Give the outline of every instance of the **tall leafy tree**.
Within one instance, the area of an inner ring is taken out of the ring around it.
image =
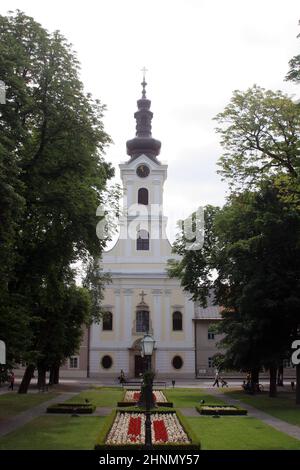
[[[300,107],[286,95],[279,91],[275,92],[255,86],[245,91],[235,91],[231,100],[222,113],[218,114],[215,119],[218,123],[217,131],[221,137],[221,142],[224,152],[219,161],[220,168],[219,172],[235,191],[250,186],[255,187],[258,183],[271,176],[284,174],[292,178],[298,178],[300,170],[299,158],[300,154],[299,142],[300,138]]]
[[[225,335],[220,344],[225,351],[224,365],[236,369],[250,369],[257,372],[263,366],[270,370],[270,395],[276,396],[276,370],[287,356],[292,340],[300,325],[300,246],[298,241],[300,232],[300,215],[297,209],[289,207],[279,196],[278,191],[272,183],[265,183],[259,191],[248,191],[238,195],[232,195],[228,202],[222,210],[215,211],[205,232],[209,235],[202,251],[184,251],[184,240],[174,245],[174,251],[184,257],[171,265],[170,274],[179,278],[184,288],[193,294],[194,299],[205,305],[204,299],[207,294],[207,289],[213,289],[216,303],[223,306],[222,316],[224,320],[220,323],[219,332]]]
[[[219,326],[226,336],[222,343],[226,348],[227,357],[234,357],[233,352],[240,351],[235,360],[240,356],[258,366],[264,366],[270,370],[270,393],[273,397],[276,393],[276,370],[289,353],[292,339],[300,326],[300,271],[299,267],[300,255],[299,237],[300,233],[300,212],[282,201],[276,188],[269,182],[258,192],[247,192],[238,196],[233,196],[216,221],[216,228],[222,247],[219,253],[217,266],[218,276],[215,282],[216,296],[224,307],[223,317],[225,321]]]
[[[101,201],[106,182],[114,173],[103,157],[103,152],[110,139],[104,130],[102,121],[104,106],[89,94],[85,93],[79,77],[80,68],[76,55],[66,40],[59,32],[49,33],[30,17],[19,11],[7,16],[0,16],[0,75],[6,84],[7,102],[2,110],[1,121],[2,127],[16,139],[4,149],[8,161],[13,156],[17,169],[18,180],[14,192],[20,187],[21,197],[25,201],[16,241],[14,271],[9,287],[10,291],[25,299],[25,306],[30,315],[30,330],[34,333],[22,359],[29,364],[19,391],[26,392],[33,370],[43,358],[42,333],[53,320],[53,305],[58,287],[63,293],[64,287],[71,284],[69,267],[72,263],[89,256],[99,256],[105,242],[96,237],[96,209]],[[69,321],[67,314],[65,320]]]

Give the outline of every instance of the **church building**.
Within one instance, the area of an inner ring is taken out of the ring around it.
[[[167,219],[163,212],[164,185],[167,175],[168,166],[160,161],[161,142],[152,137],[151,126],[152,119],[151,102],[146,96],[145,76],[142,85],[142,97],[137,102],[137,110],[134,115],[136,122],[136,136],[126,142],[128,161],[119,165],[124,194],[124,202],[122,214],[119,220],[120,228],[119,239],[113,248],[103,254],[101,265],[104,272],[110,274],[112,282],[106,286],[103,304],[105,313],[100,324],[93,324],[90,330],[89,347],[89,377],[117,377],[122,369],[128,378],[139,377],[146,367],[144,359],[141,355],[141,340],[146,332],[152,335],[155,343],[151,366],[156,373],[156,377],[173,378],[193,378],[198,375],[195,333],[201,330],[201,319],[207,330],[211,318],[201,317],[206,309],[196,307],[189,294],[181,288],[179,280],[169,278],[166,270],[168,259],[176,257],[171,252],[171,245],[166,235]],[[215,342],[213,338],[214,348],[208,347],[208,353],[201,356],[202,369],[209,366],[209,357],[215,353]],[[211,307],[214,321],[219,318],[218,307]]]

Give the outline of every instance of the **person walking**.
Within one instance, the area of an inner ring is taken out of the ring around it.
[[[213,388],[216,384],[218,388],[219,387],[219,383],[220,377],[218,369],[217,369],[215,373],[215,380],[213,384]]]
[[[126,381],[125,374],[122,368],[120,374],[119,378],[119,382],[122,384]]]
[[[9,378],[10,385],[9,386],[9,390],[10,388],[13,392],[14,386],[15,376],[13,371],[12,370]]]

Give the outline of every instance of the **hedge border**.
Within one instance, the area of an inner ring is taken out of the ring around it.
[[[131,402],[125,401],[125,396],[127,391],[137,391],[133,389],[125,389],[123,393],[122,400],[118,402],[117,403],[117,407],[129,407],[136,406],[138,402]],[[156,405],[159,407],[164,407],[173,408],[173,402],[172,402],[166,401],[168,402],[156,402]],[[165,394],[163,390],[157,390],[157,391],[161,391],[164,395],[167,398]],[[156,390],[152,390],[155,391],[156,391]]]
[[[242,416],[247,415],[248,411],[245,409],[238,407],[234,405],[208,404],[204,404],[206,405],[196,406],[196,410],[202,415],[211,416],[219,415],[220,416]],[[217,411],[213,409],[218,407],[219,408],[223,406],[230,406],[232,409],[229,410],[224,408],[223,410],[219,410]],[[207,406],[212,408],[209,410],[204,409],[204,407],[208,407]]]
[[[115,419],[117,412],[130,413],[135,413],[138,411],[136,409],[126,410],[119,409],[115,409],[107,418],[98,436],[94,449],[97,450],[133,450],[144,450],[144,444],[108,445],[104,443]],[[178,444],[173,443],[159,444],[153,444],[154,450],[165,450],[171,448],[177,450],[197,450],[197,451],[201,449],[200,443],[194,432],[190,427],[186,420],[178,410],[151,410],[150,413],[153,414],[158,412],[166,414],[169,413],[175,413],[178,418],[180,423],[187,434],[191,442],[186,444],[182,443]]]
[[[73,413],[80,414],[91,414],[95,411],[96,407],[96,406],[91,404],[67,403],[56,403],[58,404],[54,404],[47,407],[46,412],[52,414],[69,414]]]
[[[130,407],[137,406],[137,404],[138,402],[118,401],[120,402],[117,402],[117,407]],[[173,402],[156,402],[156,404],[158,407],[173,408]],[[136,406],[135,404],[136,402]]]

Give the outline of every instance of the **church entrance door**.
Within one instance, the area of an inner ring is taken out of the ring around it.
[[[135,355],[135,377],[137,377],[141,376],[139,375],[144,373],[147,367],[147,362],[144,358],[139,355]]]

